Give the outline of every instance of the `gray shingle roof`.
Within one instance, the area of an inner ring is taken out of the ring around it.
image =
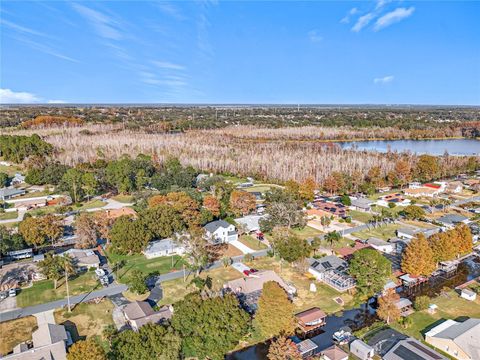
[[[221,228],[228,228],[231,224],[223,220],[217,220],[206,224],[204,227],[208,232],[213,233],[218,229]]]
[[[439,222],[446,224],[454,224],[462,222],[468,219],[468,218],[462,215],[458,214],[446,214],[438,219]]]

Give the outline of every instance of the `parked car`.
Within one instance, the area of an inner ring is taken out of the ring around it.
[[[16,289],[10,289],[8,292],[9,297],[14,297],[18,294],[17,293]]]
[[[0,292],[0,300],[2,300],[8,297],[8,292],[4,291],[2,292]]]
[[[106,287],[109,285],[109,280],[108,276],[104,275],[106,276],[103,276],[99,279],[101,284]]]
[[[106,275],[105,271],[102,269],[97,269],[96,268],[95,273],[99,279]]]

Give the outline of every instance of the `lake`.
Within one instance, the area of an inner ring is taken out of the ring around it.
[[[480,140],[472,139],[439,139],[435,140],[379,140],[363,141],[337,142],[343,149],[352,149],[385,152],[391,151],[394,152],[403,152],[407,151],[419,154],[442,155],[447,151],[451,155],[480,155]]]

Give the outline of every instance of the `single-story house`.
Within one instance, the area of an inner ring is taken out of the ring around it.
[[[468,223],[468,219],[466,216],[459,214],[447,214],[437,219],[437,221],[449,229],[455,227],[457,224],[462,223]]]
[[[277,282],[291,298],[296,293],[296,289],[288,284],[275,272],[271,270],[264,270],[253,273],[252,275],[229,281],[223,286],[225,292],[232,292],[237,295],[242,305],[250,312],[255,312],[257,307],[258,300],[262,292],[264,283],[271,281]]]
[[[28,210],[46,206],[47,204],[47,199],[43,198],[38,198],[40,199],[26,199],[24,200],[22,199],[14,203],[14,208],[18,210]]]
[[[334,345],[322,351],[321,354],[325,360],[348,360],[349,356],[349,355],[337,346],[335,345]]]
[[[1,189],[0,190],[0,200],[4,201],[9,200],[15,197],[20,196],[25,194],[27,192],[23,189],[9,188],[3,188]]]
[[[378,251],[389,254],[394,252],[395,248],[393,244],[378,238],[372,237],[365,241],[370,246]]]
[[[318,200],[320,201],[314,201],[313,204],[316,209],[322,210],[327,212],[331,215],[332,215],[343,218],[347,216],[346,210],[347,210],[346,206],[340,203],[322,200]]]
[[[315,330],[322,326],[326,325],[325,319],[327,315],[319,307],[314,307],[299,313],[295,314],[296,321],[298,326],[301,330],[305,334]]]
[[[15,174],[10,183],[12,184],[10,185],[19,185],[25,182],[25,176],[19,173],[15,173]]]
[[[306,359],[314,355],[315,351],[318,347],[319,346],[312,341],[313,340],[307,339],[296,344],[297,349],[301,356]]]
[[[450,319],[441,323],[429,331],[425,335],[425,341],[442,351],[455,358],[461,360],[473,360],[480,359],[480,319],[472,318],[462,322],[461,323]]]
[[[125,318],[132,328],[133,330],[137,331],[140,327],[149,323],[157,324],[162,322],[171,318],[173,314],[173,307],[169,306],[165,306],[161,308],[157,311],[153,310],[149,303],[145,301],[135,301],[125,306],[123,310]]]
[[[33,249],[31,248],[27,248],[25,249],[24,249],[12,251],[7,252],[7,256],[15,260],[23,259],[32,257],[33,255]]]
[[[66,331],[64,326],[48,323],[42,323],[32,334],[32,344],[22,343],[15,347],[12,354],[4,357],[1,359],[8,360],[67,360],[66,346],[72,343],[71,339]]]
[[[74,265],[75,265],[81,269],[87,269],[94,268],[98,269],[100,266],[100,260],[98,256],[93,249],[70,249],[62,253],[69,255],[73,260]]]
[[[236,230],[235,226],[223,220],[218,220],[208,223],[204,226],[205,232],[206,237],[214,244],[229,243],[238,240],[238,234]]]
[[[144,256],[148,259],[150,259],[165,256],[177,255],[181,255],[185,253],[185,248],[181,245],[169,238],[150,242],[147,246],[143,252]]]
[[[410,199],[406,199],[401,193],[391,193],[393,194],[388,194],[383,196],[377,201],[377,205],[385,207],[389,207],[389,203],[392,203],[399,206],[406,206],[410,205],[411,201]]]
[[[447,184],[447,186],[446,191],[450,193],[461,193],[463,186],[462,182],[458,181],[453,181]]]
[[[476,293],[470,289],[466,288],[465,288],[461,290],[461,292],[460,296],[465,299],[471,301],[477,300],[476,299]]]
[[[372,210],[371,208],[372,206],[375,202],[367,198],[352,198],[351,201],[351,206],[354,210],[358,210],[366,212],[370,212]]]
[[[366,244],[360,241],[355,241],[354,246],[348,246],[336,249],[335,250],[336,253],[342,258],[347,260],[348,259],[357,251],[362,249],[372,247],[368,244]]]
[[[346,261],[334,255],[330,255],[319,259],[314,259],[312,258],[308,259],[310,265],[308,271],[311,274],[319,281],[321,281],[339,291],[345,291],[355,287],[355,280],[347,274],[348,264]]]
[[[419,359],[426,360],[446,360],[446,357],[445,357],[429,347],[414,339],[410,337],[406,339],[398,341],[383,357],[384,360],[408,360]]]
[[[248,233],[259,231],[260,229],[259,221],[267,216],[263,215],[248,215],[243,217],[235,219],[233,220],[238,224],[239,224],[243,225]]]
[[[372,359],[374,355],[374,351],[373,347],[372,347],[361,340],[360,339],[356,339],[350,343],[350,352],[354,355],[361,360],[368,360]]]
[[[420,234],[422,234],[427,238],[439,232],[441,228],[437,227],[430,228],[408,227],[403,227],[396,230],[396,234],[398,238],[405,239],[410,239],[410,240],[414,238]]]
[[[439,191],[435,189],[429,187],[421,186],[423,187],[414,188],[410,188],[406,189],[403,191],[406,196],[415,197],[415,198],[420,197],[433,197],[439,194]]]

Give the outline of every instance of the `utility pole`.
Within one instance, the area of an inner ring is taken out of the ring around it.
[[[68,311],[70,314],[71,310],[70,297],[69,293],[68,276],[68,272],[65,265],[65,277],[66,283],[67,297],[67,301]]]

